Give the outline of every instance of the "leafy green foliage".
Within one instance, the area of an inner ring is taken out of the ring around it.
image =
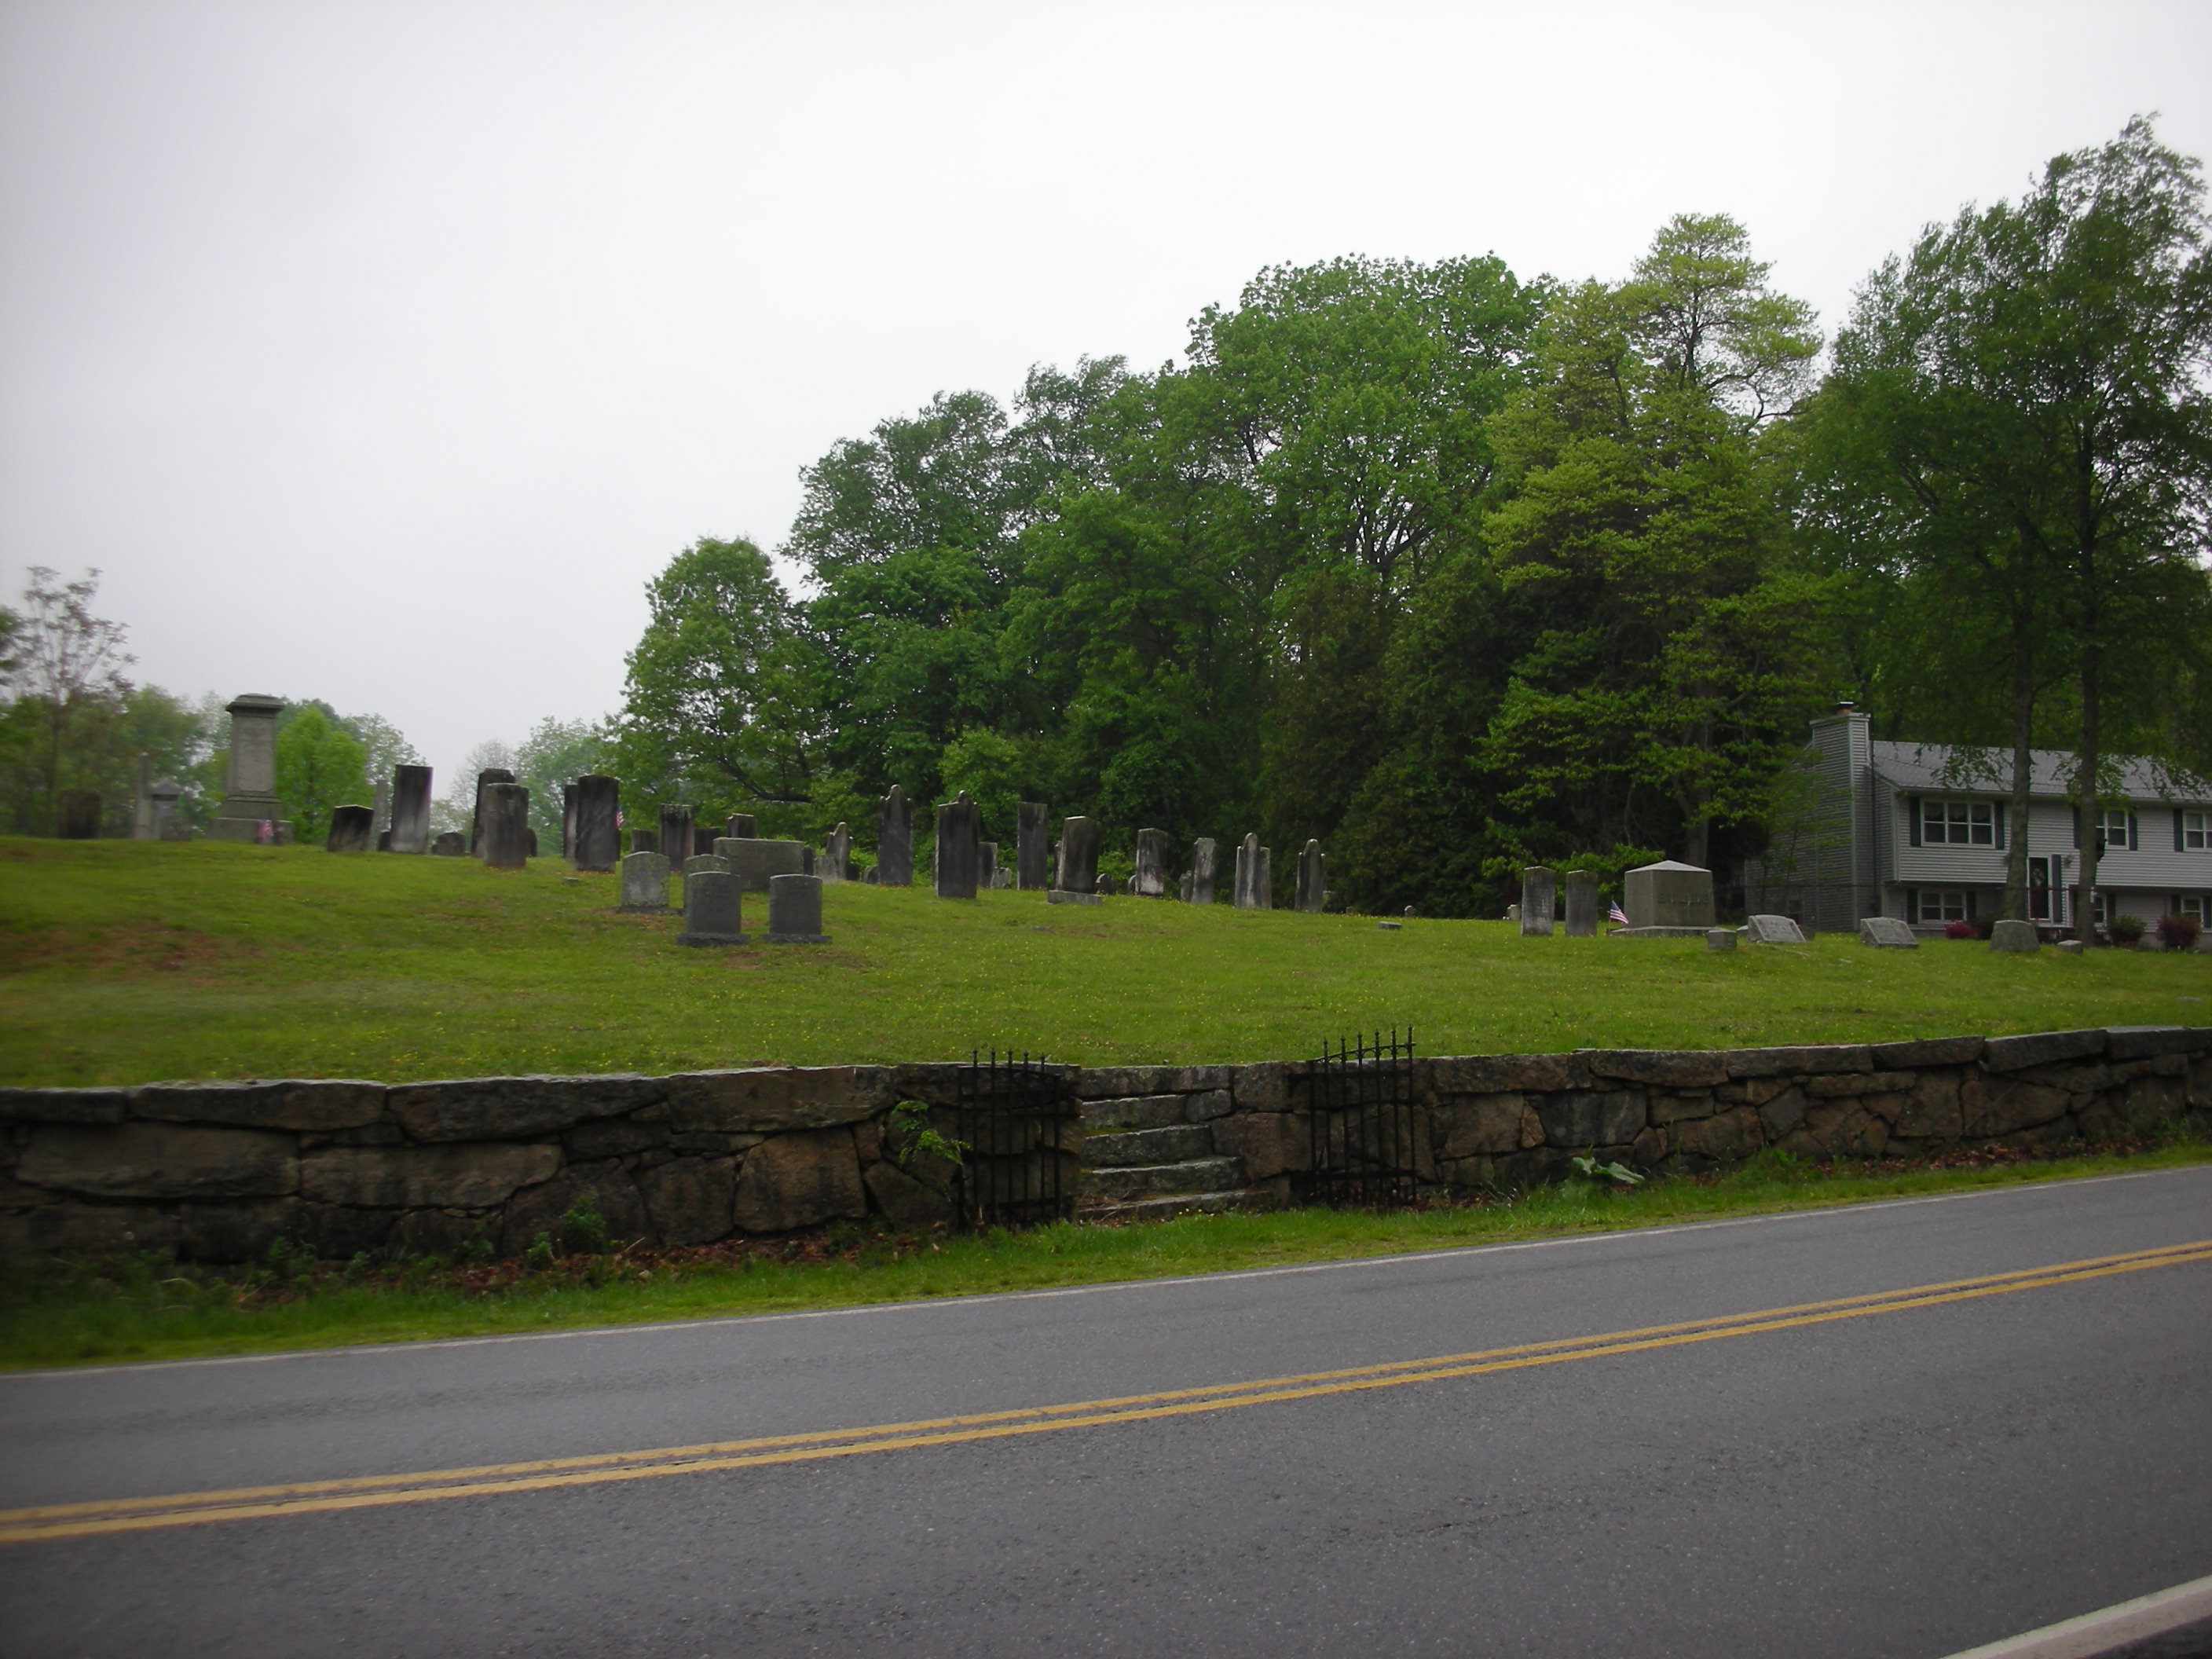
[[[303,842],[319,842],[328,831],[333,808],[344,804],[367,805],[371,793],[365,773],[365,748],[350,732],[331,720],[319,706],[301,707],[277,733],[276,743],[276,792],[284,813],[295,823],[296,836]]]

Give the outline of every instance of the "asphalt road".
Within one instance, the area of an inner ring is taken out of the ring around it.
[[[2212,1573],[2212,1180],[2205,1167],[1874,1207],[1317,1267],[810,1316],[0,1378],[0,1648],[7,1655],[959,1654],[1941,1656]],[[321,1488],[162,1504],[135,1500],[301,1483]]]

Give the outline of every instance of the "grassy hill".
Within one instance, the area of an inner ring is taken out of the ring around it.
[[[1117,899],[1096,907],[1048,907],[1038,893],[990,892],[972,902],[936,901],[923,891],[831,886],[825,896],[830,946],[694,951],[677,945],[678,917],[617,915],[613,877],[574,875],[556,860],[501,873],[465,860],[330,855],[313,848],[0,839],[0,1083],[86,1085],[190,1077],[356,1076],[396,1081],[458,1075],[964,1058],[973,1048],[1024,1048],[1082,1063],[1237,1060],[1304,1056],[1354,1029],[1412,1025],[1423,1054],[1557,1050],[1587,1046],[1705,1047],[2021,1031],[2087,1024],[2212,1022],[2212,957],[2097,951],[2079,957],[1996,956],[1978,943],[1930,942],[1916,952],[1872,951],[1850,938],[1714,955],[1697,941],[1524,939],[1503,922],[1417,921],[1389,933],[1370,920]],[[764,923],[764,902],[748,903],[748,927]]]

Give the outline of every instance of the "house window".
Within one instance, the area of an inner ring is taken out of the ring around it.
[[[1941,924],[1954,921],[1971,920],[1968,895],[1963,890],[1942,890],[1922,889],[1917,890],[1918,914],[1916,920],[1925,924]]]
[[[2130,847],[2130,813],[2124,810],[2106,811],[2101,814],[2104,824],[2104,851],[2124,850]]]
[[[2101,889],[2093,890],[2092,899],[2092,922],[2098,925],[2106,924],[2111,920],[2112,910],[2107,894]]]
[[[1948,844],[1992,847],[1996,845],[1996,806],[1991,803],[1924,799],[1921,805],[1923,844]]]
[[[2203,923],[2212,919],[2212,902],[2203,894],[2186,894],[2172,896],[2169,914],[2193,918]]]
[[[2212,850],[2212,811],[2185,810],[2181,814],[2182,833],[2182,846],[2185,850]]]

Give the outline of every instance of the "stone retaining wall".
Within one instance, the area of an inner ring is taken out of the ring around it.
[[[476,1245],[516,1255],[580,1201],[595,1206],[617,1239],[685,1245],[879,1214],[906,1226],[944,1218],[945,1200],[889,1155],[889,1115],[902,1101],[950,1107],[957,1066],[931,1064],[628,1075],[488,1079],[393,1085],[350,1080],[161,1084],[126,1089],[0,1089],[0,1253],[158,1249],[210,1261],[246,1259],[283,1237],[331,1259],[389,1249],[447,1253]],[[1563,1177],[1575,1155],[1593,1151],[1648,1170],[1702,1170],[1773,1146],[1813,1159],[1915,1157],[1959,1145],[2041,1146],[2201,1120],[2212,1108],[2212,1027],[2138,1027],[1887,1043],[1715,1051],[1582,1050],[1571,1054],[1447,1057],[1413,1061],[1420,1179],[1441,1190],[1522,1187]],[[1290,1201],[1310,1154],[1306,1061],[1235,1066],[1053,1068],[1067,1086],[1068,1148],[1080,1112],[1085,1212],[1106,1218]]]

